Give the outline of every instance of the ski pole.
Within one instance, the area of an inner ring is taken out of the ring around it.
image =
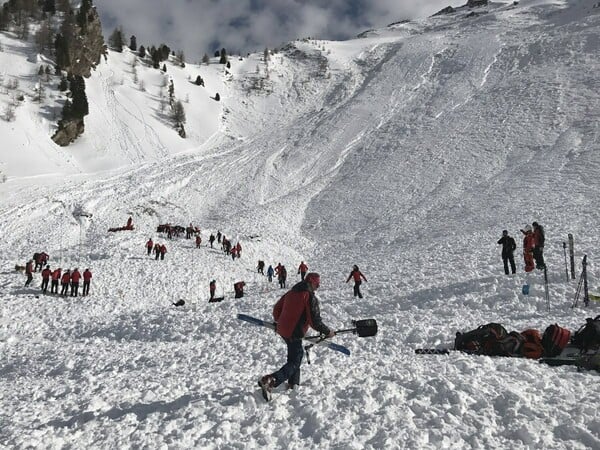
[[[567,260],[566,249],[566,242],[563,241],[563,248],[564,254],[565,268],[566,272],[567,284],[569,281],[569,277]]]

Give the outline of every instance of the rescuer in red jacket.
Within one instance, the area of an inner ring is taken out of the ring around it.
[[[361,283],[362,283],[361,278],[366,282],[368,281],[367,280],[365,276],[361,273],[357,265],[354,265],[352,270],[346,282],[347,284],[353,277],[354,281],[354,297],[356,297],[363,298],[363,297],[360,291],[360,287]]]
[[[264,399],[270,401],[272,389],[287,380],[289,389],[300,383],[300,368],[304,352],[302,345],[302,339],[310,327],[329,338],[334,336],[335,332],[325,325],[321,319],[319,302],[314,293],[320,286],[320,276],[316,273],[308,273],[303,281],[298,283],[278,300],[273,309],[273,317],[277,323],[276,328],[277,333],[283,338],[287,345],[287,362],[276,372],[262,377],[258,383],[262,390]]]
[[[71,294],[69,294],[73,297],[77,297],[78,295],[79,282],[81,277],[81,275],[77,268],[75,268],[71,275]]]

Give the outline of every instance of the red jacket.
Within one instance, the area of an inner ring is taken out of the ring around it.
[[[51,271],[49,268],[45,268],[41,273],[42,277],[42,279],[47,280],[50,278],[52,272]]]
[[[299,274],[300,273],[302,272],[306,272],[308,271],[308,267],[305,263],[301,263],[298,269]]]
[[[349,276],[347,280],[347,283],[353,277],[355,282],[359,282],[361,278],[367,281],[366,277],[358,270],[353,270]]]
[[[71,281],[74,283],[79,283],[81,276],[80,272],[77,270],[75,270],[71,275]]]
[[[167,252],[167,249],[165,245],[163,243],[160,247],[160,253],[164,254],[165,253]]]
[[[62,284],[68,284],[70,281],[70,274],[69,272],[65,272],[62,276],[61,281]]]
[[[154,245],[153,241],[151,239],[147,241],[146,246],[148,248],[152,248]]]
[[[523,249],[524,253],[532,252],[534,247],[535,247],[535,237],[533,233],[531,232],[527,232],[523,240]]]
[[[52,274],[52,280],[59,280],[61,277],[61,271],[60,269],[56,269]]]
[[[329,334],[330,330],[322,321],[320,314],[320,309],[318,300],[315,295],[308,290],[308,286],[306,282],[300,282],[280,298],[273,308],[273,316],[277,324],[276,328],[278,334],[285,338],[299,339],[305,336],[309,326],[322,334]]]
[[[25,273],[29,274],[33,272],[32,262],[27,262],[26,266]]]
[[[85,270],[83,274],[83,277],[84,281],[90,281],[92,277],[92,275],[91,271],[87,270]]]

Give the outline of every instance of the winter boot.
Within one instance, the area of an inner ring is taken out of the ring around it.
[[[258,382],[258,386],[261,388],[263,397],[267,402],[271,400],[272,396],[272,390],[274,386],[275,380],[271,375],[264,375]]]

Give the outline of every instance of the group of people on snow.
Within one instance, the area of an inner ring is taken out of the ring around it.
[[[523,239],[523,254],[525,266],[525,272],[531,272],[536,268],[542,270],[545,268],[545,264],[543,255],[545,239],[544,227],[534,221],[531,225],[527,224],[524,228],[520,230],[524,236]],[[505,274],[509,276],[509,263],[512,275],[516,273],[516,267],[514,259],[514,252],[516,249],[516,243],[514,238],[509,235],[507,230],[503,230],[502,236],[497,243],[502,246],[502,257]]]
[[[150,256],[153,250],[155,255],[155,260],[159,259],[164,260],[164,257],[167,252],[166,244],[154,243],[152,239],[153,238],[149,238],[145,245],[147,251],[147,255]]]
[[[63,273],[60,267],[52,271],[49,264],[41,271],[41,276],[42,280],[41,287],[42,292],[46,295],[49,283],[51,286],[51,294],[59,294],[58,289],[59,281],[61,285],[60,295],[67,296],[77,297],[79,292],[79,283],[83,277],[83,285],[82,296],[88,296],[92,277],[92,272],[87,267],[82,275],[76,267],[72,272],[69,268]],[[27,263],[25,267],[25,273],[27,277],[24,287],[28,287],[31,283],[33,279],[33,272],[37,270],[33,266],[35,260],[31,259]]]

